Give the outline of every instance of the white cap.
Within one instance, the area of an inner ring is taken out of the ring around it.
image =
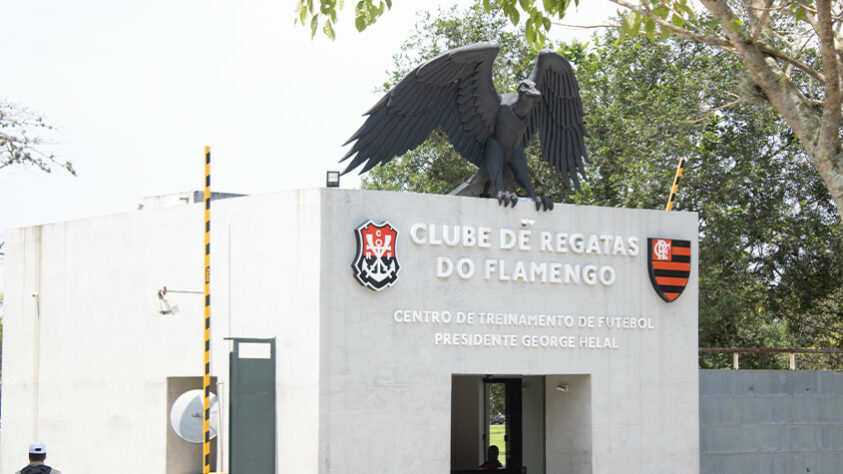
[[[44,443],[42,442],[37,441],[32,443],[29,446],[29,453],[32,454],[45,454],[46,452],[46,447]]]

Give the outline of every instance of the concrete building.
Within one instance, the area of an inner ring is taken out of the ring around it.
[[[488,392],[493,383],[505,386],[508,437],[505,462],[513,473],[691,473],[700,471],[699,394],[697,362],[697,215],[688,213],[559,205],[551,212],[537,213],[529,201],[504,209],[494,200],[433,195],[320,189],[218,200],[213,202],[211,235],[212,369],[222,401],[221,469],[232,473],[244,458],[269,459],[277,473],[425,473],[470,472],[484,461],[489,429]],[[21,466],[30,440],[46,441],[50,460],[67,472],[182,473],[201,472],[200,450],[175,436],[168,419],[175,396],[198,385],[203,369],[202,297],[203,273],[203,210],[199,203],[7,231],[0,473],[12,473]],[[690,275],[683,293],[670,303],[657,294],[648,272],[649,237],[690,241]],[[179,310],[163,314],[158,291],[167,286],[166,304]]]

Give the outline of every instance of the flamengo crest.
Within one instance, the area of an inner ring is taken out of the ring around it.
[[[372,220],[368,220],[355,230],[357,249],[355,259],[352,265],[355,278],[360,284],[375,291],[379,291],[394,284],[397,280],[400,268],[396,253],[397,230],[387,221],[376,225]]]
[[[691,246],[690,241],[659,238],[648,238],[648,271],[651,282],[658,295],[666,302],[671,302],[677,299],[685,288],[690,274]]]

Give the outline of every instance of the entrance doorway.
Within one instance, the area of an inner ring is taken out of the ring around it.
[[[488,447],[495,446],[499,452],[498,461],[508,468],[517,468],[516,472],[520,472],[523,457],[522,450],[523,445],[522,432],[522,379],[518,377],[499,378],[487,375],[484,379],[484,389],[485,415],[484,424],[485,430],[484,437],[486,448],[484,452],[488,453]]]
[[[496,472],[524,474],[543,474],[547,472],[567,474],[591,474],[591,382],[589,374],[570,375],[452,375],[451,420],[451,474],[466,474],[488,472],[479,468],[485,462],[489,445],[496,445],[500,451],[499,460],[506,468]]]
[[[518,473],[544,473],[544,377],[501,375],[454,375],[452,381],[451,470],[452,474],[462,474],[486,472],[479,467],[486,462],[489,447],[493,445],[499,449],[498,461],[506,468],[497,472]],[[529,446],[524,446],[525,439],[529,442]]]

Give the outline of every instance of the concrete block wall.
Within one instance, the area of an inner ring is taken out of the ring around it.
[[[843,471],[843,372],[748,370],[742,371],[722,370],[700,370],[700,446],[702,474],[785,474],[802,473],[837,474]]]

